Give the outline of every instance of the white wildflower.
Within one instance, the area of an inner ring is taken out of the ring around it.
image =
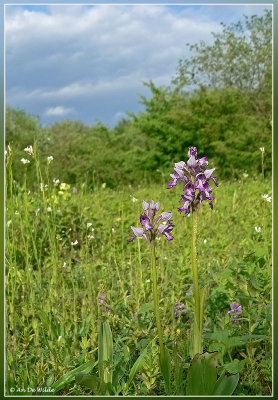
[[[36,209],[35,212],[36,216],[37,216],[40,210],[40,208]]]
[[[40,183],[40,190],[43,191],[47,191],[48,189],[48,185],[43,183]]]
[[[114,228],[111,229],[112,233],[115,233],[116,232]]]
[[[64,262],[62,267],[65,268],[67,267],[67,263],[65,262]]]
[[[103,188],[101,189],[105,189],[106,187],[106,183],[104,182],[101,187]]]
[[[57,186],[60,182],[60,180],[55,178],[53,180],[54,185]]]
[[[27,159],[23,158],[20,160],[25,166],[25,164],[29,164],[31,162]]]
[[[11,220],[7,221],[7,225],[6,223],[7,227],[9,227],[11,225],[12,221],[13,220]]]
[[[78,241],[76,240],[73,242],[71,242],[71,245],[74,246],[78,244]]]
[[[58,338],[58,344],[61,340],[62,338],[61,334]]]
[[[207,239],[204,239],[204,244],[206,244],[207,243]]]
[[[261,196],[264,201],[271,202],[272,198],[272,197],[267,194],[264,194]]]
[[[94,239],[94,235],[89,235],[86,237],[90,240]]]
[[[30,146],[29,146],[25,148],[24,147],[24,151],[30,155],[34,154],[33,153],[33,148],[31,144]]]
[[[53,156],[48,156],[47,159],[48,163],[50,164],[53,160],[54,159]]]
[[[132,201],[133,203],[138,202],[138,199],[133,196],[130,197],[132,197]]]
[[[257,233],[260,233],[261,231],[261,227],[259,226],[257,227],[256,225],[254,228]]]
[[[260,150],[263,154],[265,150],[264,147],[260,147]]]
[[[90,222],[87,223],[87,228],[90,228],[92,225],[92,223]]]
[[[51,212],[52,211],[51,207],[47,207],[47,212]]]

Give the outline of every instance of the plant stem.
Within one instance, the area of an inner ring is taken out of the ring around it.
[[[198,272],[197,249],[197,229],[198,223],[197,216],[197,212],[192,210],[192,264],[193,282],[194,290],[193,288],[194,298],[194,313],[195,319],[193,331],[193,349],[194,355],[198,353],[202,353],[202,331],[201,333],[202,328],[201,313],[200,292],[199,287]]]
[[[157,273],[156,264],[155,245],[155,241],[151,242],[151,269],[152,283],[153,291],[154,309],[158,334],[159,344],[161,353],[163,350],[163,338],[160,319],[159,310],[158,290],[157,289]]]
[[[264,179],[264,151],[261,151],[261,163],[262,175],[263,181]]]

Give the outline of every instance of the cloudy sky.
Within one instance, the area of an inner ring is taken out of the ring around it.
[[[129,111],[138,112],[143,108],[139,101],[139,94],[148,95],[148,89],[143,86],[142,82],[152,80],[158,85],[169,84],[176,71],[178,60],[189,55],[186,44],[204,40],[208,43],[212,41],[211,32],[220,31],[220,22],[236,22],[245,15],[261,15],[267,6],[252,5],[162,6],[155,5],[89,6],[74,5],[70,6],[17,6],[7,5],[5,9],[6,104],[24,110],[28,113],[39,116],[42,123],[47,124],[66,119],[79,119],[90,126],[100,120],[112,127]]]

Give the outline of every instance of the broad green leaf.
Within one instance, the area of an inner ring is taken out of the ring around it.
[[[228,376],[223,373],[222,374],[219,378],[216,383],[212,394],[215,395],[232,395],[237,386],[239,379],[239,374],[230,375]]]
[[[145,365],[146,360],[148,356],[148,346],[147,346],[135,362],[132,367],[129,373],[128,385],[129,384],[130,384],[133,380],[138,371]]]
[[[256,342],[267,339],[269,338],[265,335],[261,335],[249,334],[251,335],[246,335],[230,337],[227,342],[226,344],[226,348],[231,348],[244,345],[250,341],[258,341]]]
[[[217,352],[211,353],[206,352],[202,354],[197,354],[192,361],[191,365],[188,371],[186,393],[186,395],[211,395],[213,392],[217,378],[217,366],[216,368],[217,360]]]
[[[226,343],[228,340],[229,336],[228,331],[220,331],[211,333],[207,334],[204,334],[204,337],[209,339],[215,341],[223,343]]]
[[[100,379],[96,376],[95,375],[91,375],[80,372],[76,374],[76,382],[81,385],[87,387],[93,391],[94,393],[95,394],[99,394],[99,388],[101,383]]]
[[[243,369],[245,364],[245,360],[244,359],[242,360],[234,359],[233,361],[224,365],[225,368],[228,373],[232,374],[236,374],[240,372],[242,372]]]
[[[99,376],[102,382],[108,383],[108,382],[112,383],[113,374],[112,370],[113,354],[113,342],[111,329],[108,321],[104,321],[106,322],[100,324],[99,328],[98,345],[98,354]]]
[[[161,372],[163,376],[165,383],[166,393],[169,394],[170,392],[170,387],[171,369],[169,352],[166,346],[164,344],[163,347],[160,352],[159,357],[159,361]]]
[[[263,248],[257,248],[255,252],[255,256],[259,258],[262,257],[264,257],[267,253],[267,249]]]
[[[261,288],[260,287],[257,281],[255,276],[253,274],[250,278],[250,282],[254,288],[258,290],[259,292]]]
[[[63,376],[55,382],[52,386],[52,387],[55,391],[55,393],[60,390],[75,379],[76,374],[81,372],[85,373],[89,373],[94,367],[94,366],[98,363],[93,360],[90,360],[84,364],[70,371]]]
[[[233,271],[231,269],[227,268],[225,268],[222,273],[221,275],[222,277],[227,279],[228,278],[233,275]]]
[[[138,314],[143,314],[147,313],[152,310],[154,309],[154,303],[152,302],[148,303],[146,303],[141,306],[138,312]]]
[[[47,331],[50,329],[52,334],[55,339],[58,339],[59,335],[59,332],[58,332],[56,327],[51,318],[44,310],[40,310],[38,314],[39,317],[42,324]]]

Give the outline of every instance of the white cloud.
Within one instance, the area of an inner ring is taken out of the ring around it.
[[[173,7],[148,5],[144,6],[75,6],[56,6],[24,8],[24,6],[6,6],[5,32],[6,36],[6,98],[8,103],[16,107],[26,107],[28,112],[40,114],[47,119],[62,115],[62,109],[52,106],[53,103],[68,104],[65,110],[74,109],[86,123],[92,117],[100,117],[99,110],[105,109],[105,122],[113,121],[115,113],[128,111],[125,107],[129,105],[129,111],[138,112],[138,93],[146,93],[141,81],[153,80],[155,84],[168,84],[175,73],[178,61],[189,54],[185,43],[194,43],[200,40],[212,41],[211,31],[220,31],[219,19],[215,20],[209,7],[180,7],[177,13]],[[228,15],[227,8],[217,8],[218,14]],[[232,11],[240,14],[240,5]],[[84,101],[90,103],[90,107],[84,107]],[[90,116],[84,113],[90,110]]]
[[[71,108],[69,108],[62,106],[57,106],[55,107],[50,107],[45,110],[44,114],[47,116],[55,116],[59,117],[64,116],[73,112],[75,111]]]

